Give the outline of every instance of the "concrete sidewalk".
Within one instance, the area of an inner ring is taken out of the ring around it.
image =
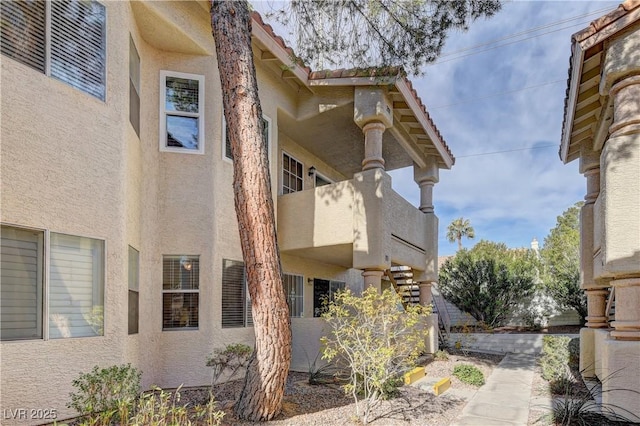
[[[525,354],[507,354],[494,370],[486,382],[475,394],[466,405],[459,416],[452,422],[450,426],[470,426],[515,425],[522,426],[527,425],[531,395],[531,390],[536,359],[535,355]]]

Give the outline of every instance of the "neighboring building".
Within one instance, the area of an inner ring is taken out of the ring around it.
[[[597,377],[603,382],[603,402],[609,404],[622,415],[632,413],[640,419],[640,135],[640,0],[627,0],[610,13],[591,23],[589,27],[573,35],[560,155],[564,163],[579,159],[581,172],[587,178],[587,191],[581,213],[581,285],[585,290],[588,300],[587,324],[581,333],[581,367],[587,377]],[[615,309],[613,320],[609,322],[612,305]]]
[[[253,332],[232,193],[232,161],[225,135],[220,84],[211,29],[208,1],[136,2],[57,1],[53,2],[2,1],[2,70],[1,76],[2,172],[1,398],[5,424],[38,423],[38,419],[15,419],[18,408],[56,409],[60,419],[76,415],[65,407],[73,379],[95,366],[129,363],[143,370],[143,387],[154,384],[167,388],[210,384],[211,371],[204,362],[213,349],[231,343],[253,343]],[[421,302],[430,303],[430,283],[437,281],[437,218],[433,212],[432,191],[440,168],[449,169],[455,161],[409,81],[397,69],[315,72],[291,62],[292,51],[254,14],[253,47],[267,137],[285,289],[289,299],[293,333],[293,368],[305,371],[319,349],[321,298],[345,286],[358,290],[367,285],[381,286],[381,277],[393,264],[409,267],[421,290]],[[388,170],[411,166],[422,195],[418,209],[392,190]]]

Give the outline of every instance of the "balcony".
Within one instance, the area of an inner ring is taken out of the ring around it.
[[[437,256],[437,217],[431,213],[424,213],[410,204],[392,189],[390,176],[380,168],[356,173],[353,179],[278,197],[278,234],[280,250],[284,253],[351,268],[373,268],[388,269],[391,263],[406,265],[420,271],[435,271]]]

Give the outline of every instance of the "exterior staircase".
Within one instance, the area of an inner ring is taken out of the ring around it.
[[[420,302],[420,292],[418,284],[414,281],[412,268],[408,266],[399,265],[395,265],[385,271],[385,276],[391,283],[394,289],[402,298],[403,307],[410,305],[418,305]],[[433,313],[438,313],[438,338],[440,347],[447,347],[449,344],[450,330],[450,317],[443,297],[439,294],[432,293],[433,305]]]
[[[440,347],[445,348],[449,346],[451,320],[446,305],[444,297],[438,292],[437,293],[432,291],[433,308],[433,312],[438,314],[438,335]]]

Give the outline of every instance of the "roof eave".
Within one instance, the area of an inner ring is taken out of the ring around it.
[[[574,40],[571,68],[572,71],[570,77],[568,98],[567,99],[567,109],[565,113],[562,138],[561,143],[560,158],[565,164],[572,160],[568,158],[569,149],[571,141],[571,137],[573,126],[573,121],[575,114],[575,110],[580,84],[580,80],[585,52],[580,43]]]

